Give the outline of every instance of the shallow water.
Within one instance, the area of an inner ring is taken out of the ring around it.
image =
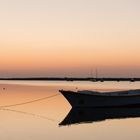
[[[72,119],[77,121],[76,119],[83,121],[79,124],[79,122],[69,125],[59,126],[59,123],[61,123],[67,115],[71,109],[71,107],[67,101],[58,91],[59,89],[80,90],[87,89],[101,91],[123,90],[128,89],[140,89],[140,82],[136,82],[132,83],[128,82],[73,82],[61,82],[55,81],[51,82],[41,81],[0,81],[0,130],[0,139],[9,140],[44,140],[48,139],[55,140],[61,139],[62,140],[69,140],[73,139],[82,140],[88,139],[89,140],[102,140],[100,139],[109,140],[122,140],[126,139],[128,140],[133,139],[138,140],[140,137],[139,129],[140,127],[140,110],[139,108],[135,110],[125,108],[121,110],[113,110],[109,109],[109,110],[104,109],[100,110],[95,110],[90,111],[86,110],[80,110],[79,114],[75,114],[75,113],[79,112],[77,110],[72,111],[74,115],[79,115]],[[93,117],[88,118],[82,114],[86,112],[88,114],[92,112]],[[84,121],[87,119],[89,121]]]

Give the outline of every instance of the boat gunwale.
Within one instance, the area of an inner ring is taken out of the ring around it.
[[[92,96],[105,97],[135,97],[140,96],[140,94],[129,94],[131,93],[125,94],[127,93],[123,94],[124,93],[120,94],[122,93],[117,94],[105,93],[101,93],[99,92],[91,94],[93,93],[82,93],[68,90],[59,90],[59,92],[61,92],[63,94],[72,94],[86,96]]]

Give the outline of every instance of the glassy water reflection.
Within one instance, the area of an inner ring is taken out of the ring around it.
[[[92,122],[94,123],[107,120],[108,119],[118,119],[135,118],[140,117],[140,107],[132,107],[126,108],[122,107],[116,108],[118,107],[102,108],[98,108],[90,107],[92,108],[86,107],[80,107],[78,108],[72,108],[71,110],[65,118],[59,125],[62,126],[75,124],[88,123],[92,123]]]
[[[97,140],[103,139],[108,140],[117,139],[140,139],[139,127],[140,129],[140,108],[85,108],[72,108],[66,100],[57,90],[64,89],[77,90],[86,89],[104,91],[112,90],[133,89],[138,89],[140,86],[139,82],[132,83],[126,82],[106,82],[102,83],[84,82],[53,82],[23,81],[0,81],[0,129],[1,127],[0,135],[0,139],[11,140],[43,140],[50,139],[55,140],[62,139],[60,140],[69,139],[67,140],[76,139],[83,140],[88,138],[88,140],[94,139]]]

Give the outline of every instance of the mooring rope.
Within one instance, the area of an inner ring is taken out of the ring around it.
[[[19,106],[28,104],[40,101],[52,98],[57,96],[61,94],[59,93],[54,95],[53,95],[41,98],[29,101],[20,103],[12,104],[8,105],[0,106],[0,110],[1,108],[12,107]]]
[[[54,122],[59,122],[59,121],[48,117],[36,114],[22,111],[10,109],[4,108],[2,109],[0,109],[0,110],[4,111],[8,111],[22,114],[31,116],[36,117],[43,119],[44,119]]]

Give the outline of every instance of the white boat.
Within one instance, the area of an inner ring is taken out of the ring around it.
[[[61,90],[60,91],[63,95],[68,101],[71,105],[73,107],[111,107],[134,106],[139,106],[140,104],[140,89],[136,89],[138,90],[128,90],[124,91],[106,92],[101,92],[85,90],[81,91],[76,91],[78,92],[73,91]]]

